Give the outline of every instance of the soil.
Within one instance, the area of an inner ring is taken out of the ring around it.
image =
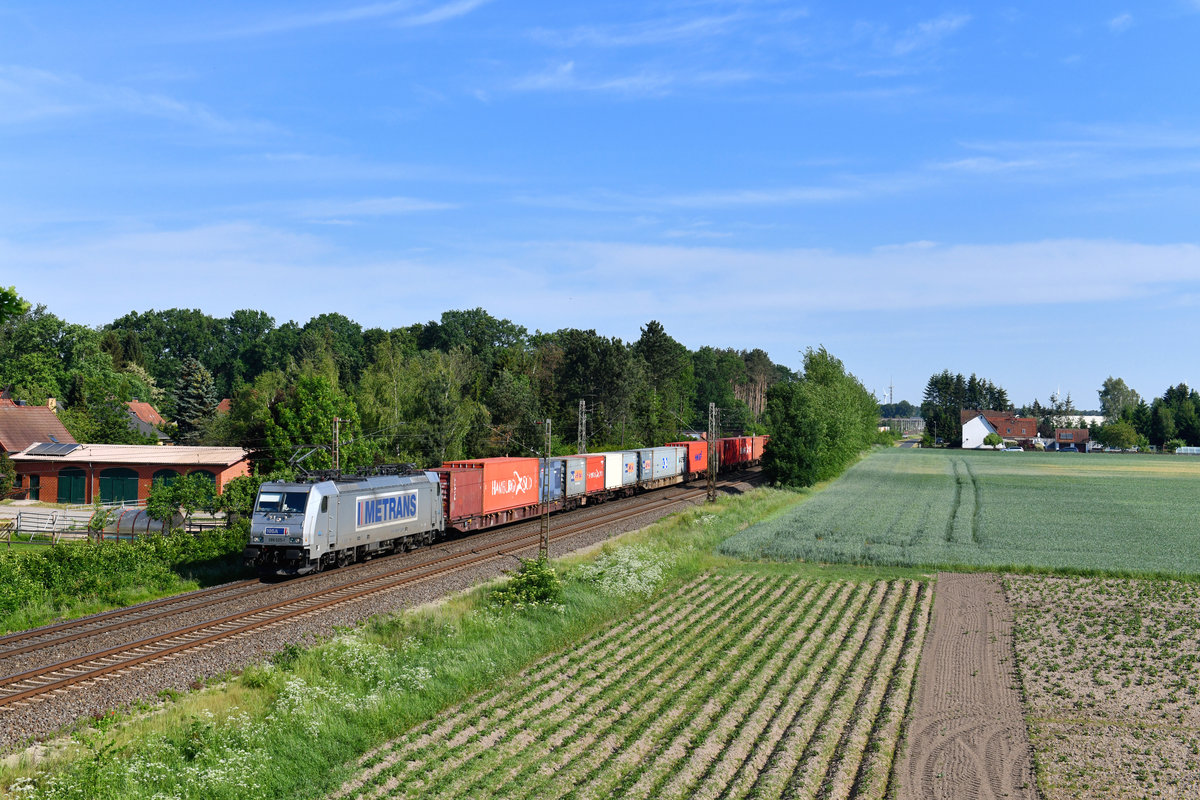
[[[896,766],[900,800],[1038,798],[1030,741],[1023,715],[1012,636],[1013,616],[997,575],[942,573],[938,575],[931,624],[922,652],[916,696],[907,735],[907,750]]]
[[[1005,587],[1016,616],[1015,641],[1028,710],[1029,731],[1039,766],[1040,788],[1047,800],[1074,798],[1200,798],[1200,586],[1189,582],[1080,577],[1006,576]]]

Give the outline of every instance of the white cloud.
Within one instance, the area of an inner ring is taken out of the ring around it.
[[[906,30],[891,46],[891,50],[894,55],[901,56],[933,47],[965,26],[972,18],[968,15],[947,14],[940,17],[922,22]]]
[[[685,20],[653,20],[618,26],[584,26],[565,31],[537,29],[531,35],[541,43],[556,47],[572,48],[582,46],[609,48],[644,46],[716,37],[726,34],[741,17],[737,14],[717,17],[702,17]]]
[[[1127,13],[1123,13],[1109,20],[1107,24],[1110,30],[1116,33],[1122,33],[1130,28],[1133,23],[1133,18],[1131,14]]]
[[[416,27],[435,24],[466,15],[477,8],[491,1],[489,0],[459,0],[455,2],[451,2],[411,16],[404,17],[396,21],[401,27]]]
[[[425,4],[416,0],[395,0],[391,2],[373,3],[308,14],[291,14],[263,20],[254,24],[224,31],[218,36],[233,38],[263,35],[330,26],[350,24],[375,20],[389,20],[402,27],[416,27],[434,24],[462,16],[485,4],[491,0],[457,0],[438,6],[422,8]]]
[[[16,124],[89,114],[119,113],[164,119],[222,134],[247,133],[260,133],[272,130],[272,126],[264,122],[227,119],[201,104],[185,102],[162,94],[142,92],[131,88],[93,83],[73,75],[17,66],[0,66],[0,124]]]
[[[607,77],[582,77],[577,73],[574,61],[567,61],[515,81],[510,88],[519,91],[570,91],[603,92],[638,95],[657,95],[662,94],[677,81],[673,75],[647,72]]]
[[[1029,159],[1007,160],[990,157],[973,157],[937,163],[932,166],[936,169],[957,172],[981,174],[994,174],[1021,171],[1044,168],[1048,164],[1044,161]]]
[[[320,219],[337,219],[402,215],[420,212],[446,210],[458,208],[457,204],[407,197],[376,197],[344,201],[332,200],[303,202],[295,206],[296,213],[303,218]]]
[[[40,245],[0,240],[0,262],[24,265],[18,291],[33,302],[49,302],[68,319],[96,324],[130,308],[195,306],[217,315],[251,304],[283,319],[337,310],[365,324],[401,325],[453,307],[481,306],[531,325],[599,324],[601,309],[608,329],[652,319],[666,297],[674,299],[675,314],[698,326],[728,304],[728,296],[708,289],[739,275],[746,285],[770,288],[754,295],[758,329],[770,330],[794,320],[797,314],[888,310],[1058,306],[1102,301],[1131,302],[1150,296],[1169,297],[1200,292],[1200,246],[1189,244],[1150,245],[1108,240],[1055,240],[1007,244],[951,245],[920,241],[862,251],[779,249],[561,241],[469,245],[439,254],[410,252],[379,260],[352,255],[322,238],[241,222],[179,230],[128,232],[66,244]],[[1068,293],[979,291],[980,275],[1012,277],[1011,286],[1038,286],[1045,276],[1072,290]],[[674,232],[703,235],[709,226],[702,222]]]

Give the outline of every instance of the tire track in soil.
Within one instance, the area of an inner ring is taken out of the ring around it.
[[[996,575],[940,573],[935,589],[932,626],[926,638],[919,666],[917,696],[907,734],[907,752],[897,766],[898,800],[986,800],[1019,799],[1038,800],[1031,748],[1017,681],[1012,633],[1013,616]]]

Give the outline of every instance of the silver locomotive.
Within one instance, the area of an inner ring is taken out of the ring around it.
[[[243,555],[248,566],[256,566],[261,574],[284,576],[307,574],[429,544],[443,536],[445,527],[441,486],[435,472],[413,472],[408,474],[361,477],[343,477],[311,482],[271,482],[261,485],[253,511],[249,541]]]

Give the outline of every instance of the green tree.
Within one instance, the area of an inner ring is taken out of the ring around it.
[[[7,287],[0,286],[0,324],[10,318],[22,315],[28,311],[30,304],[19,296],[16,290],[15,286]]]
[[[984,445],[995,448],[1000,448],[1003,444],[1003,438],[997,433],[990,433],[985,436],[983,441]]]
[[[644,438],[654,444],[677,439],[681,430],[693,424],[695,384],[691,355],[687,348],[669,336],[659,321],[653,320],[641,329],[641,336],[632,346],[633,354],[641,360],[644,375],[651,391],[645,417]]]
[[[206,428],[215,415],[218,401],[215,395],[213,379],[211,373],[196,358],[186,357],[182,363],[182,367],[176,387],[175,420],[178,430],[177,439],[180,444],[196,444],[200,442]]]
[[[1127,386],[1123,379],[1109,376],[1103,383],[1098,393],[1101,413],[1105,416],[1105,421],[1110,423],[1122,418],[1125,414],[1127,409],[1137,406],[1141,399],[1139,393]]]
[[[1123,419],[1101,426],[1095,437],[1103,446],[1126,450],[1138,444],[1139,435],[1131,423]]]
[[[930,377],[925,390],[921,407],[921,415],[925,421],[926,431],[936,439],[940,439],[949,446],[961,445],[961,412],[965,398],[965,385],[961,375],[955,376],[948,369]]]
[[[1158,447],[1176,436],[1175,412],[1167,403],[1160,399],[1156,399],[1152,407],[1149,438],[1150,442]]]
[[[271,470],[288,468],[297,450],[303,448],[316,448],[315,452],[303,461],[302,467],[309,470],[332,468],[332,445],[335,417],[339,419],[340,467],[345,471],[371,466],[383,455],[378,440],[363,436],[356,405],[353,400],[334,387],[329,379],[315,375],[300,375],[270,408],[271,416],[264,424],[265,449]]]
[[[767,390],[767,415],[771,438],[764,454],[764,471],[769,479],[788,485],[805,486],[837,476],[872,442],[877,431],[877,401],[854,376],[846,372],[842,363],[822,348],[805,352],[803,376],[796,381],[777,384]]]

